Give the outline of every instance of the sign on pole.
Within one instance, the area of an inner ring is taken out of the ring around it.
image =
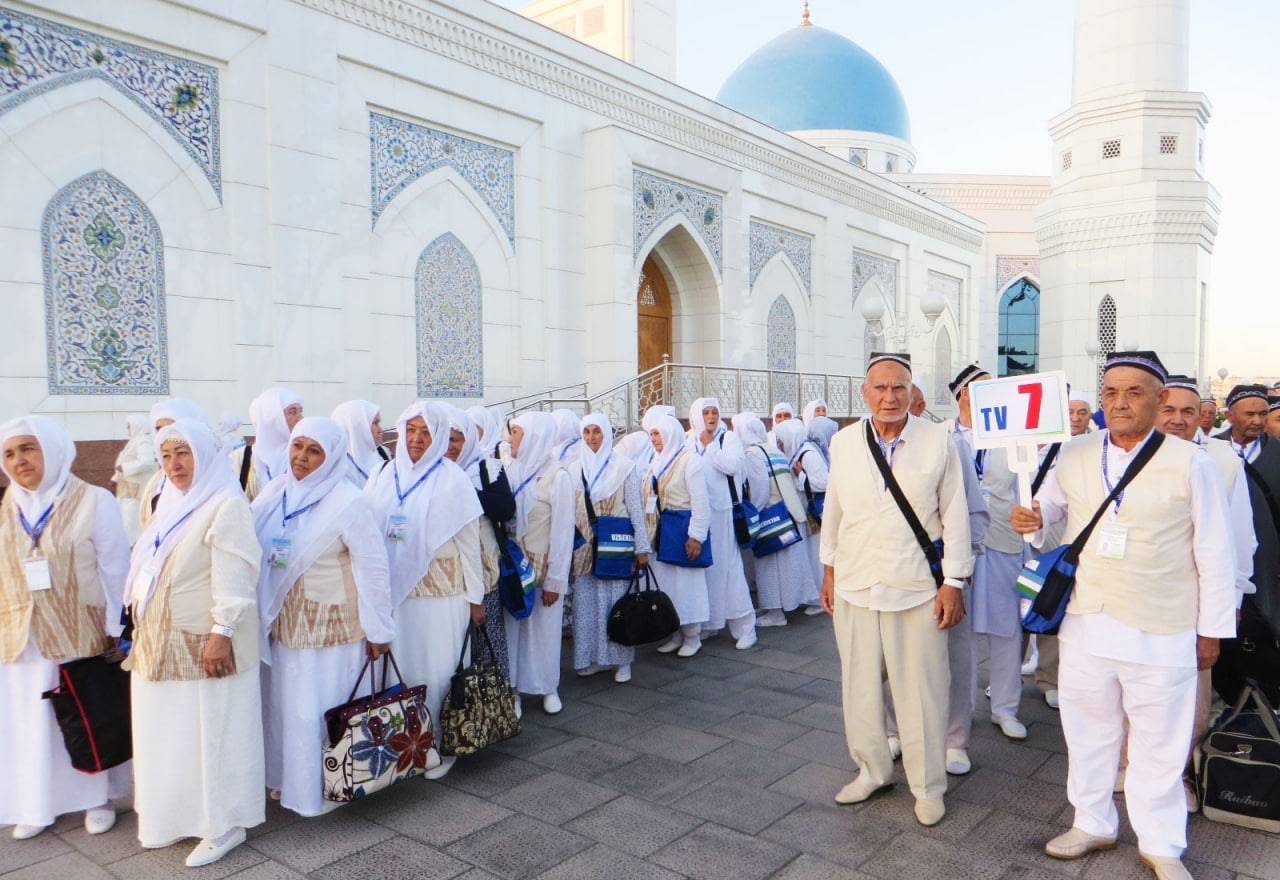
[[[1031,485],[1033,476],[1038,467],[1037,447],[1070,439],[1066,374],[1061,371],[1049,372],[975,381],[969,385],[973,448],[977,449],[1007,448],[1010,470],[1018,476],[1019,505],[1029,508],[1032,504]],[[1032,535],[1025,535],[1029,543]]]

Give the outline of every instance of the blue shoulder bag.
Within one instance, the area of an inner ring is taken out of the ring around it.
[[[1022,618],[1023,629],[1034,634],[1055,634],[1062,622],[1073,591],[1080,557],[1094,529],[1107,509],[1120,495],[1152,458],[1165,439],[1165,435],[1156,430],[1151,436],[1089,522],[1069,545],[1062,545],[1028,562],[1023,568],[1015,584],[1015,590],[1031,603]]]
[[[803,537],[784,500],[780,497],[778,502],[768,506],[760,512],[758,533],[752,549],[755,558],[764,558],[801,542]],[[767,462],[779,494],[782,495],[778,478],[771,465]]]
[[[582,478],[585,507],[592,534],[593,573],[595,577],[607,580],[621,580],[631,578],[635,568],[635,536],[632,522],[628,517],[606,516],[597,516],[590,495],[590,490],[584,474]]]
[[[689,539],[692,511],[676,509],[663,510],[658,489],[658,476],[652,478],[652,486],[659,513],[656,540],[656,556],[658,561],[678,567],[695,568],[708,568],[713,564],[710,535],[701,543],[701,551],[697,559],[689,560],[685,550],[685,543]]]

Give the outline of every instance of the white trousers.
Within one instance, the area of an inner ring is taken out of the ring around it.
[[[946,740],[946,749],[968,750],[977,690],[977,667],[974,635],[970,618],[966,616],[961,623],[946,631],[948,642],[948,661],[950,669],[949,706]],[[884,690],[887,736],[898,736],[899,732],[891,693],[887,681]],[[968,609],[970,588],[966,586],[964,590],[965,602]]]
[[[1180,857],[1186,847],[1187,812],[1182,777],[1190,743],[1196,703],[1196,669],[1162,667],[1112,660],[1092,655],[1080,644],[1060,639],[1059,692],[1061,722],[1068,749],[1068,798],[1075,809],[1074,826],[1094,836],[1116,837],[1119,816],[1112,796],[1127,718],[1129,767],[1125,777],[1125,804],[1142,853],[1162,857]]]
[[[987,639],[989,651],[989,675],[991,690],[990,712],[993,719],[1003,716],[1016,717],[1019,709],[1022,687],[1021,667],[1023,656],[1021,635],[1006,636],[985,634],[979,637]]]

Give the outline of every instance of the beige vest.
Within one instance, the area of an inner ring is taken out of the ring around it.
[[[550,537],[552,516],[551,495],[555,478],[563,469],[552,468],[534,483],[534,503],[529,511],[527,527],[524,535],[519,540],[520,547],[533,569],[540,585],[545,579],[549,570],[550,556]]]
[[[658,482],[658,496],[662,510],[692,510],[692,500],[689,494],[685,474],[689,459],[688,452],[680,455]],[[650,500],[653,496],[653,480],[651,475],[646,475],[643,480],[643,498],[650,543],[656,547],[658,512],[649,512],[653,506]]]
[[[205,540],[227,501],[219,505],[210,505],[195,517],[185,535],[166,560],[142,619],[135,618],[134,646],[127,667],[147,681],[187,681],[204,679],[203,654],[213,624],[212,553]],[[258,659],[256,625],[240,625],[232,641],[232,674],[253,667]]]
[[[108,646],[105,631],[105,594],[98,574],[97,559],[92,542],[98,494],[75,476],[71,476],[40,541],[40,551],[48,558],[52,588],[32,593],[28,588],[22,561],[31,555],[31,542],[19,520],[19,507],[10,493],[0,505],[0,662],[11,663],[24,651],[31,637],[43,657],[56,663],[100,654]]]
[[[465,594],[466,590],[463,565],[458,538],[455,536],[439,548],[430,563],[425,577],[419,582],[410,595],[412,598],[423,597],[445,597]]]
[[[336,647],[360,641],[365,636],[359,621],[358,595],[348,548],[339,536],[290,588],[272,628],[272,638],[285,647],[299,649]]]
[[[491,593],[496,590],[500,574],[500,560],[499,547],[494,525],[483,517],[479,527],[480,537],[482,570],[483,574],[486,594]]]
[[[1215,462],[1223,479],[1228,499],[1232,497],[1236,482],[1243,473],[1243,468],[1239,457],[1232,448],[1229,441],[1213,438],[1209,438],[1203,448]]]
[[[154,515],[153,502],[163,481],[166,477],[162,469],[157,469],[151,476],[145,484],[140,495],[137,516],[138,514],[139,532],[146,529]]]
[[[1198,580],[1192,551],[1193,537],[1190,472],[1192,456],[1200,453],[1196,445],[1168,436],[1161,447],[1134,482],[1126,488],[1118,516],[1105,513],[1080,556],[1075,589],[1067,613],[1081,614],[1103,612],[1126,625],[1154,634],[1173,634],[1195,628],[1198,611]],[[1062,446],[1056,476],[1068,502],[1066,539],[1073,540],[1108,495],[1100,466],[1105,430]],[[1125,559],[1104,559],[1097,554],[1102,530],[1111,521],[1128,528]]]

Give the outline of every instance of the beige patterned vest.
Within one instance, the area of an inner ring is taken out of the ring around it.
[[[105,598],[92,541],[98,495],[73,475],[52,514],[39,545],[49,562],[51,589],[32,592],[28,589],[23,562],[31,553],[31,542],[20,522],[18,506],[10,493],[0,505],[0,662],[13,662],[33,639],[42,656],[55,663],[100,654],[108,645],[105,629]]]
[[[251,501],[255,499],[260,490],[260,485],[257,476],[256,462],[251,458],[249,471],[244,489],[247,498]],[[231,452],[229,456],[237,482],[239,481],[245,451],[252,444],[247,444]]]
[[[692,510],[692,500],[689,494],[685,477],[689,456],[687,452],[680,454],[674,463],[670,465],[658,484],[658,496],[662,510]],[[644,508],[646,512],[646,523],[649,533],[650,543],[654,545],[657,536],[658,512],[650,512],[653,493],[653,481],[651,475],[647,475],[643,481]]]
[[[146,529],[154,515],[153,503],[166,478],[163,469],[157,469],[144,485],[139,498],[138,516],[139,532]]]
[[[142,619],[135,618],[134,645],[126,666],[147,681],[188,681],[204,679],[203,655],[213,622],[212,554],[206,538],[222,507],[229,502],[209,506],[194,518],[186,534],[166,559]],[[239,626],[233,639],[232,674],[237,674],[244,663],[257,663],[257,626]]]
[[[534,483],[535,501],[529,512],[527,526],[524,536],[517,541],[537,576],[540,585],[545,579],[549,568],[550,538],[552,516],[551,493],[555,478],[561,472],[561,468],[552,468]]]
[[[482,517],[479,528],[480,538],[482,567],[486,594],[491,593],[496,590],[500,574],[500,559],[499,548],[494,525],[486,518]]]
[[[410,595],[412,598],[423,597],[446,597],[460,595],[466,593],[466,587],[459,545],[456,536],[441,546],[432,559],[426,575],[418,584]]]
[[[292,586],[286,596],[280,612],[272,626],[272,637],[275,642],[292,649],[328,648],[357,642],[365,637],[359,619],[358,593],[352,570],[350,552],[339,536]]]

